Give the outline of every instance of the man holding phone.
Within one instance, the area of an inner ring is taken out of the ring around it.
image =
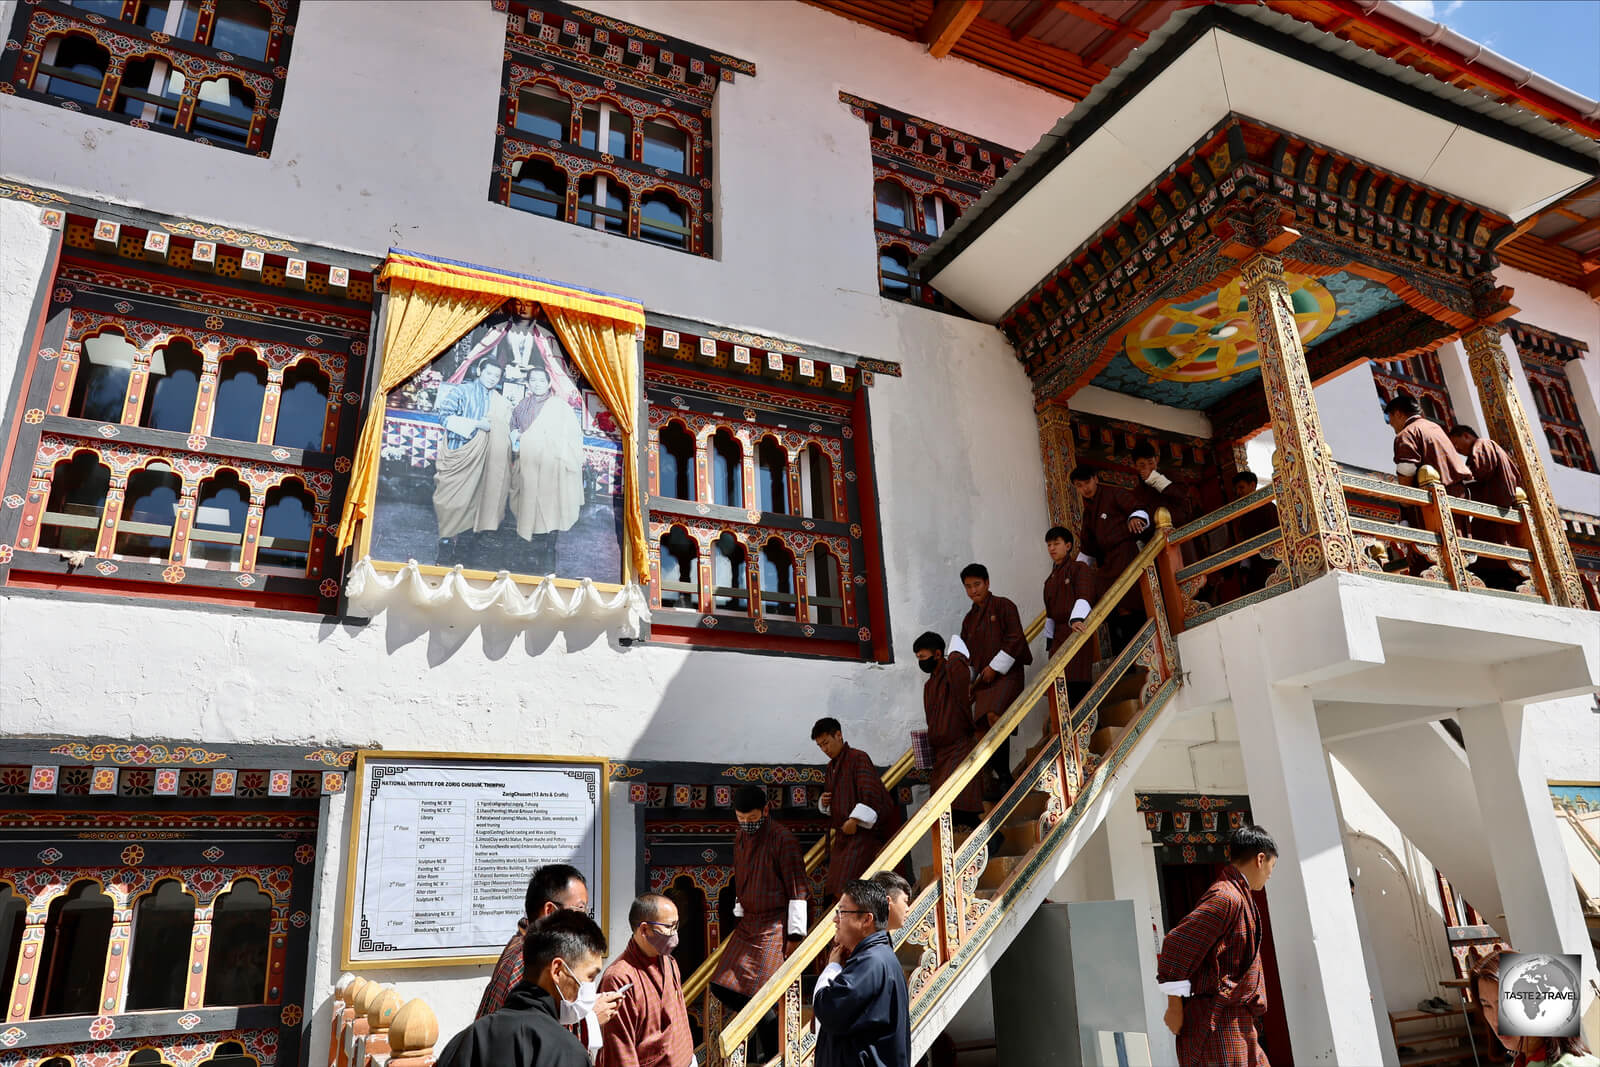
[[[690,1067],[694,1062],[694,1038],[689,1031],[689,1013],[683,1002],[683,977],[671,952],[678,947],[678,906],[659,893],[644,893],[628,910],[628,925],[633,928],[633,937],[600,980],[600,993],[621,993],[616,1016],[605,1027],[605,1045],[600,1049],[599,1067]]]

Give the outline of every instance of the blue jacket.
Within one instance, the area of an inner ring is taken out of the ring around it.
[[[815,1055],[815,1067],[910,1067],[909,997],[904,972],[892,948],[889,933],[876,932],[860,942],[835,977],[827,985],[820,985],[814,996],[813,1011],[820,1028]]]

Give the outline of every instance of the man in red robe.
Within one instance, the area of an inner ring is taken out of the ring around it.
[[[1246,826],[1234,832],[1229,843],[1229,863],[1191,912],[1167,934],[1158,957],[1157,983],[1168,998],[1166,1025],[1176,1036],[1179,1067],[1270,1067],[1258,1041],[1255,1022],[1268,1008],[1260,954],[1263,924],[1251,892],[1263,889],[1277,862],[1277,848],[1271,837],[1258,826]]]
[[[917,637],[912,646],[920,668],[928,677],[924,684],[923,703],[933,761],[930,782],[936,792],[973,750],[977,729],[973,720],[971,695],[971,671],[966,647],[960,637],[952,637],[947,653],[945,640],[931,630]],[[952,821],[957,828],[970,829],[977,826],[982,816],[981,781],[975,776],[957,797],[952,806]]]
[[[1471,495],[1474,500],[1501,508],[1517,510],[1516,492],[1521,488],[1520,475],[1516,462],[1504,448],[1492,440],[1478,435],[1476,431],[1462,423],[1450,429],[1449,437],[1457,452],[1462,455],[1472,476]],[[1503,561],[1482,558],[1471,568],[1492,588],[1514,590],[1521,584],[1522,576]],[[1472,536],[1479,540],[1496,544],[1519,545],[1520,539],[1517,527],[1478,518],[1471,526]]]
[[[1221,583],[1224,591],[1218,602],[1225,602],[1264,588],[1276,566],[1276,561],[1252,555],[1228,568]],[[1279,526],[1279,518],[1275,502],[1269,501],[1229,523],[1231,545],[1238,545]],[[1256,492],[1259,484],[1257,476],[1252,470],[1240,470],[1234,476],[1232,482],[1234,500],[1241,499]]]
[[[1102,596],[1117,580],[1138,555],[1141,548],[1139,538],[1150,526],[1152,514],[1143,508],[1133,493],[1117,486],[1102,484],[1093,469],[1080,464],[1068,476],[1082,499],[1083,515],[1081,534],[1081,550],[1098,568],[1099,585],[1097,593]],[[1119,652],[1136,633],[1143,622],[1142,598],[1136,586],[1126,594],[1116,608],[1110,623],[1115,652]]]
[[[1194,497],[1188,489],[1159,471],[1159,458],[1156,448],[1147,441],[1141,441],[1132,452],[1133,465],[1140,481],[1134,492],[1140,508],[1153,518],[1156,508],[1163,507],[1169,509],[1174,527],[1182,527],[1194,517]]]
[[[733,804],[738,830],[734,853],[735,916],[740,920],[728,940],[720,965],[711,978],[711,990],[732,1014],[740,1011],[778,969],[787,955],[806,935],[808,928],[806,871],[801,849],[790,831],[770,818],[767,793],[761,786],[745,785],[735,791]],[[777,1052],[777,1018],[770,1010],[751,1034],[749,1063],[763,1063]]]
[[[819,810],[828,817],[832,834],[824,892],[828,901],[838,898],[844,884],[861,877],[901,825],[900,811],[885,786],[869,755],[844,741],[840,721],[826,716],[813,724],[812,739],[829,759]]]
[[[992,594],[989,587],[989,574],[984,564],[972,563],[962,569],[960,576],[972,605],[962,623],[960,636],[978,673],[973,682],[974,720],[981,733],[996,725],[1024,689],[1023,668],[1033,661],[1017,607],[1010,599]],[[1009,756],[1009,735],[995,753],[986,770],[997,777],[997,800],[1014,781]]]
[[[695,1062],[694,1045],[682,990],[680,969],[672,954],[679,941],[679,918],[676,904],[666,896],[648,892],[635,899],[628,912],[632,936],[625,950],[607,969],[598,986],[601,993],[621,993],[616,1015],[604,1031],[604,1042],[597,1067],[688,1067]]]
[[[1094,571],[1074,549],[1074,539],[1070,530],[1057,525],[1046,532],[1045,542],[1053,567],[1043,586],[1046,650],[1048,656],[1082,629],[1096,595]],[[1073,657],[1066,668],[1067,692],[1074,707],[1088,694],[1093,682],[1093,650],[1089,642]]]
[[[1395,434],[1393,456],[1398,482],[1405,486],[1417,486],[1417,474],[1422,466],[1430,466],[1438,472],[1444,492],[1449,496],[1464,497],[1469,495],[1471,473],[1441,426],[1421,415],[1418,400],[1401,390],[1384,407],[1384,413]],[[1419,575],[1432,564],[1411,545],[1402,545],[1412,575]],[[1423,525],[1420,513],[1416,508],[1403,507],[1402,523],[1421,529]],[[1460,516],[1457,520],[1459,532],[1470,537],[1470,517]]]

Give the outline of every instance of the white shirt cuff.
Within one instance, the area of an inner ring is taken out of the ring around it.
[[[829,985],[842,972],[843,966],[838,963],[829,963],[819,975],[814,987],[813,996],[813,1003],[815,1000],[815,995]],[[820,1033],[820,1021],[814,1017],[810,1026],[814,1033]]]
[[[1147,512],[1142,509],[1131,512],[1129,519],[1137,518],[1142,519],[1147,522],[1149,521],[1149,516]]]
[[[1191,995],[1191,980],[1180,980],[1158,984],[1158,988],[1162,993],[1171,996],[1187,997]]]
[[[953,635],[950,640],[947,646],[947,650],[952,653],[958,653],[970,659],[970,652],[966,645],[959,635]]]
[[[860,825],[870,829],[875,826],[878,817],[876,811],[868,805],[857,803],[851,811],[848,817],[856,820]]]
[[[733,912],[735,918],[742,918],[744,913],[742,906],[742,904],[736,901]]]
[[[1080,551],[1077,555],[1077,561],[1092,566],[1096,564],[1095,558]]]
[[[831,805],[825,801],[819,798],[818,807],[819,811],[823,814],[830,814]]]
[[[807,933],[808,923],[807,902],[802,899],[796,900],[792,899],[788,903],[788,924],[787,928],[790,935],[802,937]]]
[[[1409,477],[1416,475],[1418,468],[1418,464],[1412,463],[1396,463],[1396,468],[1397,474]]]
[[[1071,614],[1071,620],[1074,622],[1082,621],[1091,613],[1092,607],[1086,599],[1080,598],[1074,604]]]
[[[998,674],[1006,674],[1016,661],[1009,653],[1000,650],[992,659],[988,666]]]
[[[1047,618],[1045,622],[1044,631],[1044,637],[1048,640],[1053,639],[1055,632],[1055,620]]]
[[[1159,492],[1165,492],[1171,485],[1171,479],[1161,474],[1157,471],[1153,470],[1143,481]]]

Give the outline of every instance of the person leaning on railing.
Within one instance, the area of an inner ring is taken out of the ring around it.
[[[1472,479],[1470,471],[1442,427],[1421,415],[1418,400],[1402,390],[1383,406],[1383,411],[1395,435],[1393,454],[1397,478],[1401,486],[1416,487],[1421,467],[1431,467],[1438,472],[1443,490],[1448,496],[1467,497]],[[1397,546],[1408,559],[1411,572],[1418,574],[1433,565],[1410,544]],[[1415,508],[1402,508],[1402,523],[1419,528],[1423,525],[1420,514]],[[1458,525],[1463,535],[1470,535],[1470,518],[1459,516]]]
[[[1493,440],[1481,437],[1469,426],[1458,424],[1449,429],[1449,437],[1453,446],[1464,458],[1472,477],[1471,499],[1499,508],[1517,510],[1517,494],[1521,486],[1520,473],[1514,460],[1506,450]],[[1484,559],[1471,567],[1491,588],[1516,589],[1522,578],[1503,561]],[[1475,539],[1495,544],[1516,545],[1518,541],[1516,526],[1481,519],[1471,525],[1472,535]]]
[[[1046,550],[1052,562],[1052,568],[1043,585],[1045,616],[1044,630],[1047,656],[1082,629],[1096,597],[1096,576],[1083,555],[1075,551],[1073,534],[1065,526],[1054,526],[1045,533]],[[1069,701],[1074,707],[1088,694],[1093,684],[1093,652],[1087,645],[1071,658],[1065,673]]]

